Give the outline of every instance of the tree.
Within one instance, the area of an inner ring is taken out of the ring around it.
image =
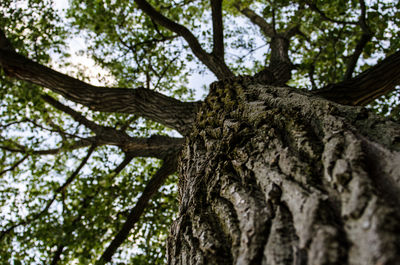
[[[2,137],[2,207],[4,211],[0,245],[2,262],[17,264],[21,262],[63,264],[78,262],[83,264],[125,261],[136,264],[165,262],[156,252],[164,253],[159,241],[165,237],[165,228],[174,214],[174,178],[167,178],[178,170],[179,210],[168,237],[167,258],[169,264],[399,264],[400,126],[397,119],[396,88],[400,81],[399,3],[372,1],[191,1],[71,1],[67,16],[71,24],[62,23],[53,6],[46,2],[30,0],[28,9],[15,0],[1,5],[0,63],[2,68]],[[63,49],[72,30],[87,36],[87,53],[101,66],[109,71],[114,83],[108,86],[95,86],[84,81],[84,75],[73,77],[50,68],[70,55]],[[185,87],[189,75],[201,66],[193,68],[194,62],[204,66],[219,80],[210,85],[207,97],[202,101],[191,101],[191,90]],[[129,248],[135,240],[148,240],[135,246],[139,254],[129,257]],[[262,49],[265,57],[261,60],[251,55]],[[371,67],[368,58],[382,58]]]

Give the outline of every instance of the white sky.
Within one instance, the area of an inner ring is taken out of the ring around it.
[[[89,71],[85,70],[85,74],[89,76],[91,85],[102,86],[110,85],[100,81],[96,76],[105,76],[109,75],[107,71],[96,65],[94,61],[90,58],[83,56],[77,55],[77,50],[85,50],[85,43],[84,39],[76,37],[76,38],[70,40],[69,45],[71,57],[69,61],[71,62],[72,66],[67,69],[54,66],[55,69],[62,72],[69,71],[75,72],[80,70],[75,67],[79,64],[83,67],[91,70]],[[189,78],[188,88],[194,89],[195,93],[195,100],[199,100],[204,98],[204,91],[203,87],[208,85],[217,80],[215,76],[208,70],[207,70],[202,74],[193,73]],[[69,7],[68,0],[54,0],[55,7],[62,12],[62,10]],[[111,84],[113,80],[109,80]]]

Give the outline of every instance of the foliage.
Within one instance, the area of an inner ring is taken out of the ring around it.
[[[126,156],[119,148],[107,146],[96,147],[90,155],[91,146],[74,151],[73,141],[92,136],[92,132],[64,113],[46,104],[41,96],[47,93],[80,112],[98,124],[124,130],[131,136],[149,136],[154,134],[173,135],[178,134],[161,125],[133,115],[96,112],[66,100],[38,86],[7,78],[1,71],[0,140],[0,204],[1,210],[0,225],[4,231],[13,226],[18,225],[0,241],[0,264],[30,264],[49,263],[59,247],[64,248],[61,264],[89,264],[96,260],[121,226],[128,212],[136,202],[147,182],[155,173],[161,162],[155,159],[136,158],[118,174],[113,173]],[[208,72],[193,55],[185,41],[174,33],[158,25],[140,10],[134,2],[122,0],[70,1],[68,10],[61,10],[52,0],[6,0],[0,2],[0,28],[4,30],[16,51],[42,64],[62,69],[71,75],[89,81],[111,86],[133,88],[142,86],[182,100],[193,100],[194,92],[189,83],[190,75],[196,72]],[[344,77],[348,62],[363,32],[358,22],[361,14],[359,1],[294,1],[286,0],[264,1],[224,1],[224,12],[226,59],[229,66],[236,74],[255,74],[263,68],[270,55],[269,38],[265,36],[236,9],[249,8],[260,14],[280,32],[292,27],[299,27],[299,33],[293,37],[289,53],[296,67],[289,85],[312,89],[341,81]],[[177,210],[176,178],[171,176],[153,201],[113,260],[121,264],[163,264],[165,257],[165,241],[169,225]],[[366,44],[353,75],[359,73],[400,48],[399,30],[400,26],[400,1],[368,1],[366,22],[374,37]],[[167,17],[189,28],[207,51],[212,51],[212,31],[210,3],[201,0],[159,1],[147,1]],[[398,91],[371,105],[378,112],[399,120]],[[90,69],[83,69],[76,60],[94,60],[96,67],[105,70],[108,80],[95,80]],[[88,160],[72,183],[66,189],[58,190],[74,172],[87,155]],[[38,150],[46,150],[60,148],[55,154],[42,155]],[[84,47],[68,47],[77,43],[84,43]],[[306,3],[313,3],[319,11],[314,10]]]

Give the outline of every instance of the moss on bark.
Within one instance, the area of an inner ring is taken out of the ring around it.
[[[399,125],[377,117],[365,109],[344,106],[286,87],[275,87],[258,84],[251,78],[245,77],[212,84],[210,93],[198,114],[196,125],[188,138],[180,164],[180,213],[172,228],[168,243],[168,259],[170,264],[398,264],[400,259],[400,227],[399,208],[400,180]]]

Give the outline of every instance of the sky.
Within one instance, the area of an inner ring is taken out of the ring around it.
[[[65,71],[77,71],[76,64],[80,64],[82,68],[84,67],[91,70],[84,73],[89,75],[90,83],[93,85],[99,86],[103,85],[104,86],[108,84],[100,81],[96,76],[106,76],[110,74],[105,70],[95,64],[94,60],[85,56],[79,55],[76,53],[80,50],[83,50],[85,47],[85,41],[83,38],[75,37],[69,40],[69,45],[71,57],[70,60],[73,65],[69,69],[61,68],[54,64],[54,69],[65,73]],[[204,99],[205,93],[204,86],[207,86],[218,79],[214,76],[208,69],[201,74],[197,73],[193,73],[189,78],[188,87],[192,88],[195,92],[194,99],[199,100]],[[68,0],[54,0],[55,6],[63,15],[64,12],[62,11],[69,7]],[[193,62],[193,69],[195,66]],[[107,80],[111,81],[112,84],[112,80]],[[111,76],[108,78],[112,78]]]

